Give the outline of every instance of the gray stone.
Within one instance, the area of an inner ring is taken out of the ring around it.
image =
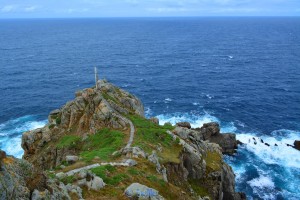
[[[78,156],[68,155],[66,157],[66,161],[69,163],[74,163],[78,161],[79,159],[79,157]]]
[[[96,190],[96,191],[101,189],[102,188],[106,185],[103,181],[103,179],[97,176],[93,176],[91,180],[87,182],[87,186],[89,189]]]
[[[152,188],[150,188],[146,186],[139,183],[132,183],[130,186],[125,189],[125,195],[130,198],[134,198],[136,197],[141,200],[164,200],[164,198],[160,195],[159,195],[158,191]]]
[[[60,172],[56,174],[56,176],[58,179],[62,179],[66,177],[66,174],[64,172]]]
[[[188,122],[179,122],[175,124],[177,125],[177,126],[186,128],[191,129],[191,124]]]
[[[134,166],[138,164],[137,163],[135,160],[131,159],[127,159],[127,161],[126,159],[124,163],[126,163],[130,166]]]

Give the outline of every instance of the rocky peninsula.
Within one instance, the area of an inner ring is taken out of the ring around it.
[[[95,87],[76,92],[74,100],[67,103],[61,108],[53,111],[49,114],[48,123],[42,128],[25,132],[22,137],[22,146],[24,150],[23,160],[6,155],[2,150],[0,154],[0,199],[30,199],[34,200],[51,199],[161,199],[184,199],[239,200],[246,199],[245,193],[235,192],[235,176],[231,167],[223,161],[223,154],[234,154],[238,144],[234,133],[221,133],[218,123],[209,123],[193,130],[188,122],[180,122],[174,126],[168,123],[162,126],[157,118],[145,119],[143,103],[135,96],[123,90],[104,80],[99,80]]]

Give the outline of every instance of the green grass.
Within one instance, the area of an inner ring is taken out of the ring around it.
[[[74,182],[75,178],[74,176],[66,176],[66,177],[62,179],[62,182],[66,184],[69,184],[70,182],[70,184]]]
[[[211,199],[209,193],[207,189],[203,187],[198,184],[197,184],[196,180],[189,180],[189,182],[192,188],[197,194],[198,195],[202,197],[207,196]]]
[[[124,135],[122,132],[108,129],[109,128],[105,128],[92,135],[91,134],[83,144],[83,150],[80,154],[84,161],[90,162],[91,161],[97,156],[98,157],[102,160],[104,161],[108,161],[112,158],[111,154],[120,148],[124,145]]]
[[[102,92],[102,96],[107,100],[110,100],[117,104],[119,104],[119,103],[115,98],[111,96],[107,93],[106,92]]]
[[[57,117],[56,120],[56,124],[58,124],[58,126],[61,122],[61,117]]]
[[[117,185],[120,182],[130,177],[128,175],[123,173],[119,173],[115,175],[112,175],[115,171],[116,173],[116,168],[112,166],[108,165],[104,165],[106,166],[100,166],[96,168],[90,170],[93,172],[93,173],[102,178],[105,183],[113,186]],[[109,173],[110,175],[108,175]]]
[[[49,129],[52,129],[56,126],[54,124],[50,124],[49,127]]]
[[[141,172],[134,168],[130,168],[126,171],[131,175],[137,175],[141,174]]]
[[[156,124],[145,118],[135,115],[131,115],[129,116],[128,116],[131,120],[136,128],[136,133],[134,141],[134,144],[143,148],[146,152],[151,153],[152,149],[154,149],[150,146],[153,145],[160,143],[163,147],[170,147],[175,143],[170,135],[166,133],[167,130],[171,130],[175,128],[173,127],[168,125],[164,126],[159,126],[161,125]]]
[[[222,166],[222,158],[220,154],[216,152],[208,152],[205,158],[204,158],[206,162],[206,166],[207,174],[215,171],[220,171]]]
[[[78,136],[70,135],[66,135],[68,136],[64,136],[62,137],[57,145],[58,148],[75,148],[78,144],[80,141],[80,137]]]

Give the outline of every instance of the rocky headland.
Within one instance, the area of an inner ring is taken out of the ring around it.
[[[123,90],[104,80],[100,80],[95,87],[76,92],[74,100],[67,103],[61,108],[53,111],[49,114],[47,125],[42,128],[25,132],[22,138],[22,146],[24,150],[23,159],[17,159],[0,151],[0,199],[31,199],[35,200],[46,199],[184,199],[238,200],[246,199],[245,193],[235,192],[235,176],[231,167],[224,162],[223,154],[234,154],[238,144],[234,133],[221,133],[218,123],[209,123],[193,130],[188,122],[181,122],[174,126],[170,124],[160,125],[157,118],[146,119],[142,102],[135,96]]]

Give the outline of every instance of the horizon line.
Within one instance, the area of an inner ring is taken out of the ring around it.
[[[25,19],[23,20],[30,19],[99,19],[118,18],[280,18],[291,17],[295,18],[300,17],[300,15],[259,15],[255,16],[251,15],[245,16],[247,15],[230,15],[216,16],[204,15],[202,16],[114,16],[90,17],[7,17],[1,18],[0,16],[0,20],[19,19]]]

